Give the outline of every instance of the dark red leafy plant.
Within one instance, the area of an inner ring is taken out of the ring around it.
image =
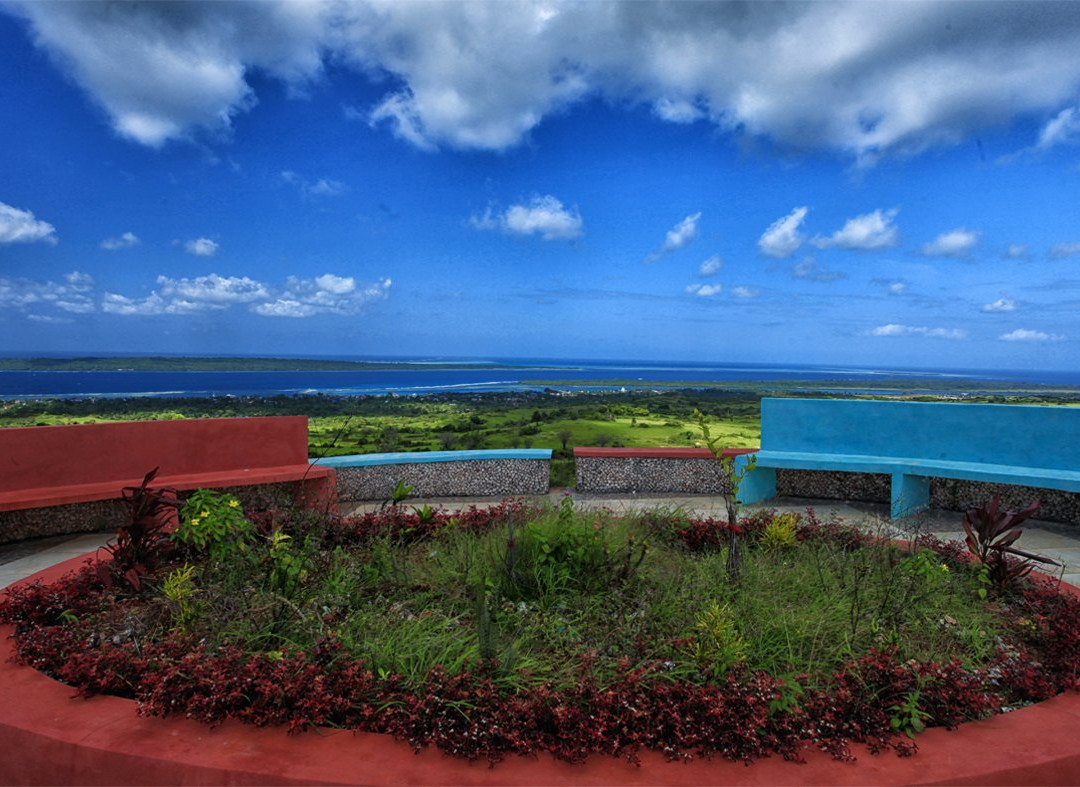
[[[140,591],[142,577],[160,565],[170,550],[171,543],[167,536],[167,529],[175,523],[180,504],[175,490],[170,488],[151,488],[150,484],[160,469],[156,467],[145,475],[140,486],[122,488],[122,502],[128,509],[129,521],[118,529],[115,541],[103,548],[112,556],[112,561],[98,564],[99,575],[107,587],[111,587],[115,578],[122,578],[136,591]]]
[[[987,568],[990,581],[995,587],[1004,588],[1033,571],[1035,562],[1056,566],[1060,564],[1052,559],[1019,549],[1013,546],[1024,531],[1018,526],[1037,512],[1040,503],[1033,502],[1021,511],[1000,511],[1000,496],[996,493],[988,505],[969,509],[965,514],[962,525],[966,535],[965,542],[971,554]],[[1011,555],[1022,559],[1010,559]]]

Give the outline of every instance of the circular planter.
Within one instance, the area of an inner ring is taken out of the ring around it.
[[[260,729],[230,721],[214,729],[187,719],[140,718],[133,701],[104,696],[75,700],[72,689],[30,668],[13,664],[12,626],[2,626],[0,638],[0,782],[7,784],[496,784],[508,785],[657,784],[779,785],[784,784],[1075,784],[1080,770],[1080,693],[1071,692],[1033,706],[962,726],[956,730],[930,729],[918,737],[919,753],[903,759],[890,752],[875,756],[861,746],[852,746],[856,762],[839,762],[819,750],[806,750],[804,764],[789,763],[776,756],[746,765],[719,759],[695,759],[685,763],[667,761],[658,752],[642,751],[640,767],[612,757],[594,756],[576,766],[547,756],[510,758],[494,766],[452,758],[431,747],[414,754],[412,747],[389,736],[322,729],[291,737],[279,728]],[[81,564],[85,557],[62,562],[23,581],[52,581]],[[1070,593],[1080,593],[1075,587],[1062,585]]]

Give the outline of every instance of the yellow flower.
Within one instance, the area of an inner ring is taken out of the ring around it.
[[[941,571],[945,573],[949,573],[950,569],[949,568],[946,564],[942,563],[940,566]]]
[[[234,499],[229,502],[229,506],[232,508],[236,508],[239,507],[239,501]]]
[[[200,520],[198,519],[200,518],[194,518],[190,520],[190,523],[193,528],[194,527],[198,525]]]
[[[209,511],[204,509],[201,513],[200,516],[204,518],[209,516],[210,512]]]

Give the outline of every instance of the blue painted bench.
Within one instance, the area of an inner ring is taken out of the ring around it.
[[[546,494],[549,488],[551,449],[506,449],[502,450],[474,450],[380,453],[321,458],[310,461],[318,466],[337,469],[338,496],[344,500],[386,500],[398,482],[413,486],[413,497],[496,496]]]
[[[756,467],[747,474],[740,487],[740,501],[749,504],[776,496],[776,469],[796,469],[890,474],[891,478],[891,517],[900,518],[926,509],[929,504],[929,478],[937,477],[1080,492],[1080,408],[1047,406],[906,402],[865,400],[764,398],[761,402],[761,450],[756,453]],[[748,457],[737,457],[736,467],[745,467]]]

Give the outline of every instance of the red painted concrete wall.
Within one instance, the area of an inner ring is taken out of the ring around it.
[[[807,750],[803,765],[772,757],[747,766],[717,758],[668,763],[659,752],[641,752],[641,768],[613,757],[595,756],[576,766],[542,755],[535,758],[512,758],[493,767],[451,758],[430,747],[418,753],[390,736],[325,730],[290,737],[282,728],[261,729],[229,722],[215,729],[181,718],[162,720],[137,716],[134,702],[113,697],[75,698],[73,690],[31,669],[12,663],[11,626],[0,627],[0,784],[238,784],[685,785],[795,785],[818,784],[853,785],[945,784],[960,785],[1073,785],[1080,782],[1080,693],[1070,692],[1043,703],[947,731],[938,727],[918,736],[919,753],[903,759],[890,752],[874,757],[863,746],[853,746],[856,762],[838,762],[822,751]],[[51,581],[78,567],[85,558],[76,558],[27,578]]]
[[[709,449],[692,447],[659,447],[655,448],[617,447],[574,447],[574,457],[605,458],[663,458],[686,459],[709,459],[714,458],[714,454]],[[724,450],[722,456],[730,457],[749,453],[753,453],[759,449],[747,448],[736,449],[730,448]]]
[[[158,465],[162,476],[307,464],[307,418],[303,416],[227,418],[127,422],[0,429],[0,493],[27,489],[139,478]]]

